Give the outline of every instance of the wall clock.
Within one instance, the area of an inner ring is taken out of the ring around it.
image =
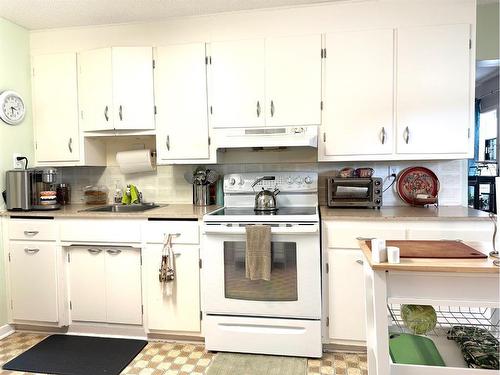
[[[23,100],[20,95],[13,91],[6,91],[0,92],[0,119],[7,124],[12,125],[16,125],[22,122],[25,116],[26,110]]]

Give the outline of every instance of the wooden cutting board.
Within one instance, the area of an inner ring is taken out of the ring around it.
[[[487,255],[459,241],[454,241],[442,240],[438,241],[422,240],[386,240],[386,246],[395,246],[400,248],[400,258],[449,258],[474,259],[487,258]],[[366,241],[367,246],[371,250],[371,241]]]

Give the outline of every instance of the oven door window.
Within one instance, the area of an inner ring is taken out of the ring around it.
[[[224,241],[224,264],[225,298],[234,299],[256,301],[298,301],[297,282],[297,245],[293,242],[271,242],[271,255],[272,259],[271,272],[271,278],[269,281],[261,280],[251,280],[246,278],[245,257],[246,245],[245,241]]]

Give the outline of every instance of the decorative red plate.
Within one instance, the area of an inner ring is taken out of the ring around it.
[[[423,167],[410,167],[401,171],[398,175],[396,183],[396,189],[398,194],[402,200],[411,205],[424,205],[438,202],[437,198],[440,187],[439,181],[436,175],[430,169]]]

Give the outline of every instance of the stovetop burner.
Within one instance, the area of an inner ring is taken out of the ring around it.
[[[315,215],[317,211],[316,212],[316,207],[281,207],[276,211],[256,211],[251,207],[226,207],[209,214],[215,216],[254,216],[274,216],[307,215]]]

